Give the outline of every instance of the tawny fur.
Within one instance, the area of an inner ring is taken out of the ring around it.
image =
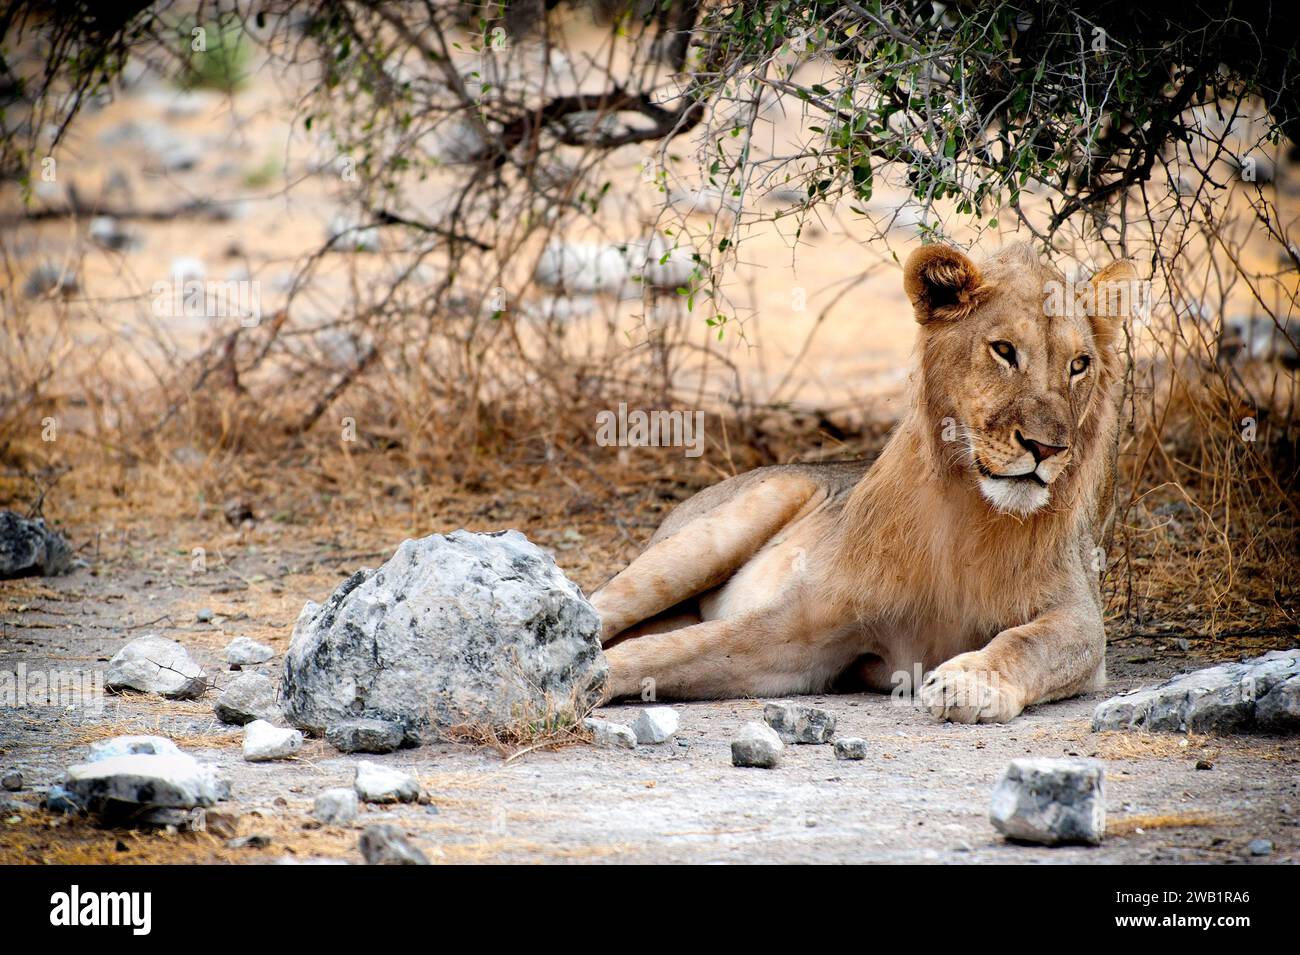
[[[876,461],[760,468],[703,491],[675,510],[638,558],[592,597],[604,623],[613,697],[705,698],[819,692],[835,684],[890,690],[925,672],[920,699],[938,717],[966,721],[1006,721],[1031,704],[1076,693],[1104,682],[1104,647],[1094,542],[1107,512],[1121,365],[1115,346],[1124,315],[1046,314],[1046,288],[1064,279],[1023,246],[1008,246],[978,268],[955,249],[932,245],[914,252],[903,273],[920,328],[909,409]],[[1134,281],[1136,273],[1123,261],[1094,276],[1093,285]],[[1016,365],[1002,359],[994,344],[1014,343]],[[1084,373],[1072,372],[1082,355],[1089,360]]]

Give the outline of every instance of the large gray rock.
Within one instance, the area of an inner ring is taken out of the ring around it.
[[[275,685],[270,678],[260,673],[243,673],[223,689],[214,706],[215,715],[224,723],[235,725],[244,725],[258,719],[275,722],[283,717],[277,700]]]
[[[548,556],[515,530],[482,535],[461,531],[404,542],[379,570],[362,569],[344,583],[322,604],[308,603],[299,618],[286,659],[282,692],[287,720],[319,736],[332,724],[355,718],[370,718],[400,724],[409,743],[439,737],[447,727],[470,724],[504,730],[538,718],[575,720],[600,697],[608,670],[599,645],[600,620],[595,610]]]
[[[1255,713],[1258,726],[1271,732],[1300,732],[1300,673],[1274,685],[1262,698],[1257,701]]]
[[[47,527],[43,519],[25,519],[11,510],[0,511],[0,580],[31,575],[51,576],[65,573],[71,566],[72,554],[67,542],[60,533]]]
[[[767,703],[764,708],[764,720],[780,737],[784,744],[822,744],[830,742],[833,737],[836,723],[834,716],[827,711],[804,704],[785,702]]]
[[[1099,844],[1104,836],[1105,820],[1104,770],[1099,762],[1081,759],[1021,758],[1012,761],[994,791],[990,808],[990,819],[995,828],[1009,839],[1050,845],[1076,843]]]
[[[114,655],[109,663],[104,682],[106,689],[120,691],[126,689],[156,694],[173,699],[195,699],[207,689],[206,674],[179,642],[154,635],[146,635],[131,641]]]
[[[1180,732],[1232,733],[1246,731],[1293,732],[1300,728],[1297,717],[1295,679],[1300,673],[1300,649],[1285,651],[1274,651],[1246,662],[1222,664],[1183,674],[1152,688],[1143,688],[1099,703],[1093,718],[1093,731],[1133,729]]]
[[[208,806],[229,795],[229,784],[218,777],[214,769],[187,754],[177,753],[137,753],[109,757],[69,767],[65,788],[78,806],[96,811],[127,807],[191,808],[197,806]]]

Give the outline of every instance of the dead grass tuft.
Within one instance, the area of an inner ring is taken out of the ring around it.
[[[1195,733],[1182,734],[1120,731],[1106,731],[1097,734],[1097,755],[1104,759],[1120,760],[1125,759],[1212,758],[1219,753],[1219,744],[1211,737]]]
[[[1219,825],[1224,820],[1208,814],[1186,813],[1170,813],[1166,814],[1139,814],[1108,818],[1106,824],[1106,836],[1122,836],[1160,829],[1195,828]]]
[[[477,719],[468,720],[442,731],[442,736],[449,741],[487,747],[493,749],[509,762],[530,752],[541,750],[552,750],[592,741],[592,734],[582,725],[585,719],[599,703],[598,697],[575,685],[566,697],[560,698],[533,685],[516,659],[510,665],[513,679],[522,692],[519,697],[525,701],[516,708],[515,718],[509,726],[496,726]],[[541,705],[531,702],[539,696]]]

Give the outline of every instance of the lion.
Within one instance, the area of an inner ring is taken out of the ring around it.
[[[1006,246],[978,266],[958,249],[934,244],[913,251],[904,268],[904,287],[920,327],[908,407],[875,461],[765,466],[704,489],[674,509],[639,556],[592,595],[609,664],[608,699],[640,695],[679,700],[784,696],[844,689],[916,693],[922,706],[941,719],[965,723],[1010,721],[1029,706],[1099,688],[1105,681],[1105,644],[1099,588],[1100,535],[1109,517],[1122,362],[1118,346],[1130,299],[1113,291],[1136,285],[1136,272],[1128,260],[1117,260],[1080,285],[1089,295],[1048,294],[1075,287],[1024,244]]]

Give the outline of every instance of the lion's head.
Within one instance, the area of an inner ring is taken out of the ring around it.
[[[1027,245],[1008,245],[978,266],[960,252],[947,246],[926,246],[911,254],[904,268],[905,287],[920,325],[920,406],[932,430],[934,455],[942,470],[970,483],[996,511],[1023,517],[1040,512],[1077,482],[1085,464],[1102,454],[1101,439],[1113,422],[1113,387],[1121,373],[1116,341],[1133,301],[1128,290],[1137,288],[1135,269],[1126,261],[1115,262],[1083,283],[1070,284],[1059,271],[1043,264]]]

